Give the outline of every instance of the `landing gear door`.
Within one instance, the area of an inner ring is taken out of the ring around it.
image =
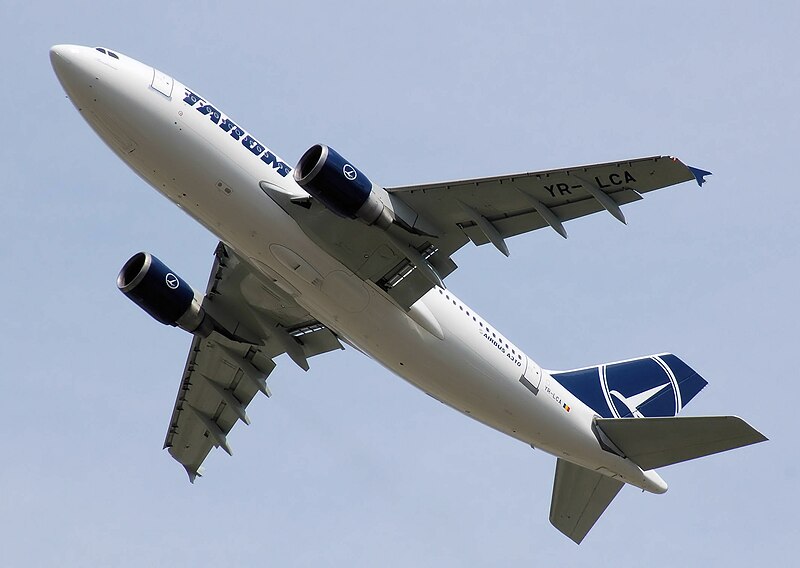
[[[527,388],[535,395],[538,395],[542,372],[540,367],[536,363],[526,356],[525,357],[525,370],[519,380]]]

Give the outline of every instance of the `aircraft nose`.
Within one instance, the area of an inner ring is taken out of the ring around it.
[[[62,44],[52,46],[49,51],[51,64],[59,80],[65,88],[76,82],[81,77],[91,74],[90,68],[95,58],[94,53],[92,48],[76,45]]]
[[[52,46],[49,51],[51,64],[57,73],[63,72],[67,65],[71,63],[77,53],[76,46],[65,44],[61,44]]]

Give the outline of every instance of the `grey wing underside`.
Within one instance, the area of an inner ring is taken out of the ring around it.
[[[343,347],[330,330],[315,320],[285,292],[226,246],[220,242],[202,307],[238,339],[232,339],[215,331],[207,337],[194,336],[184,370],[170,422],[164,446],[175,459],[184,466],[192,482],[202,471],[201,465],[213,447],[219,447],[228,453],[233,453],[226,437],[238,420],[250,424],[246,408],[258,393],[270,396],[266,380],[275,367],[274,358],[284,352],[303,369],[308,369],[308,357]]]
[[[620,221],[626,222],[619,206],[643,199],[641,194],[694,179],[701,185],[708,172],[687,166],[675,157],[654,156],[645,158],[527,173],[390,188],[388,192],[401,197],[414,210],[430,219],[442,232],[448,233],[457,228],[477,246],[491,242],[502,251],[500,240],[537,229],[550,227],[564,237],[568,236],[562,222],[606,210]]]
[[[542,228],[551,228],[564,237],[568,236],[563,222],[601,211],[607,211],[624,223],[620,206],[641,199],[644,193],[690,180],[702,183],[707,172],[688,167],[674,157],[656,156],[646,158],[552,170],[391,188],[387,189],[395,213],[402,222],[394,224],[386,231],[357,221],[336,216],[321,203],[311,198],[291,199],[262,181],[262,188],[293,217],[308,236],[365,281],[381,289],[405,310],[457,267],[450,256],[470,241],[477,245],[491,243],[504,254],[508,255],[507,238]],[[430,270],[417,270],[418,265],[427,263],[436,274],[432,279]]]

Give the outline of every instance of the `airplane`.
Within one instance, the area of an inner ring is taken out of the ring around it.
[[[203,472],[202,464],[214,447],[233,454],[227,436],[238,421],[251,424],[246,408],[257,393],[272,396],[266,381],[281,354],[307,372],[312,356],[352,346],[435,399],[489,427],[557,457],[549,519],[556,528],[579,545],[625,483],[658,495],[669,487],[655,469],[766,440],[765,436],[736,416],[676,416],[708,382],[677,356],[665,353],[566,371],[544,370],[520,348],[457,297],[443,282],[457,267],[451,256],[467,243],[490,244],[508,257],[508,238],[537,229],[550,229],[566,239],[565,221],[602,211],[625,223],[620,206],[642,199],[647,192],[689,181],[702,185],[710,172],[688,166],[672,156],[658,156],[543,171],[384,188],[329,146],[314,144],[293,167],[207,99],[169,75],[112,49],[58,44],[50,49],[51,66],[72,103],[108,147],[143,179],[220,239],[205,294],[197,291],[150,252],[138,252],[125,263],[116,280],[119,290],[159,322],[190,332],[192,340],[163,446],[185,469],[192,484]]]

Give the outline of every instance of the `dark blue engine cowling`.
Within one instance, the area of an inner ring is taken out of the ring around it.
[[[353,219],[360,218],[371,224],[375,222],[383,211],[384,207],[380,200],[374,195],[372,182],[360,171],[334,150],[326,145],[317,144],[306,151],[299,161],[293,175],[296,182],[311,195],[325,205],[329,210],[342,217]]]
[[[131,257],[124,265],[117,278],[117,286],[124,294],[149,314],[161,323],[173,326],[179,326],[191,332],[198,327],[203,318],[202,308],[194,301],[195,291],[156,257],[148,253],[140,252]]]

